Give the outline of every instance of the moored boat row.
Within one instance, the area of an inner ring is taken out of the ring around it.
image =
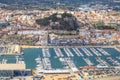
[[[49,49],[48,48],[44,48],[42,49],[43,57],[50,57]]]
[[[90,66],[94,65],[93,64],[88,58],[84,58],[84,61]]]
[[[103,55],[107,56],[111,55],[110,54],[101,48],[97,48],[97,50],[101,52]]]
[[[74,56],[71,51],[67,48],[64,48],[64,50],[68,57],[73,57]]]
[[[94,56],[85,48],[81,48],[86,55],[89,56]]]
[[[77,55],[78,56],[85,56],[77,49],[79,48],[72,48],[73,50]]]
[[[57,57],[63,57],[64,56],[59,48],[54,48],[55,54],[56,52]]]
[[[101,54],[96,50],[94,49],[96,48],[90,48],[91,51],[97,56],[101,56]]]

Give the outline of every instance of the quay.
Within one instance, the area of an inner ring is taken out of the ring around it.
[[[0,70],[25,70],[26,69],[26,65],[24,61],[22,60],[23,59],[17,56],[16,57],[16,63],[7,63],[7,59],[3,59],[0,64]]]
[[[57,57],[63,57],[64,56],[59,48],[54,48],[55,54],[56,52]]]
[[[75,53],[79,56],[85,56],[77,49],[79,48],[72,48]]]
[[[97,48],[101,47],[102,48],[109,48],[120,47],[120,46],[116,45],[110,46],[106,45],[105,47],[105,45],[99,46],[88,46],[90,45],[82,46],[36,46],[24,45],[19,45],[23,48],[91,48],[89,47]]]

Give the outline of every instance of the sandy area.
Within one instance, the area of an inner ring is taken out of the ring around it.
[[[78,80],[78,76],[74,73],[70,73],[72,74],[57,74],[51,75],[53,74],[49,75],[46,75],[44,80],[70,80],[68,79],[73,80]]]
[[[25,64],[0,64],[0,70],[22,70],[26,69]]]
[[[98,80],[120,80],[120,76],[115,76],[117,77],[111,77],[107,78],[95,79]]]

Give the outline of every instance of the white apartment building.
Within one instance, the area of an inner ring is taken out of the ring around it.
[[[48,34],[48,32],[47,31],[39,30],[21,30],[16,33],[19,35],[37,35]]]

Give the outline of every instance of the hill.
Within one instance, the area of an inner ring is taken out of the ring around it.
[[[78,27],[79,29],[80,24],[79,26],[78,22],[75,17],[71,14],[66,13],[60,14],[55,13],[55,14],[52,15],[48,17],[41,19],[37,19],[36,22],[38,25],[45,26],[49,27],[49,29],[58,30],[69,30],[67,31],[77,30]]]

